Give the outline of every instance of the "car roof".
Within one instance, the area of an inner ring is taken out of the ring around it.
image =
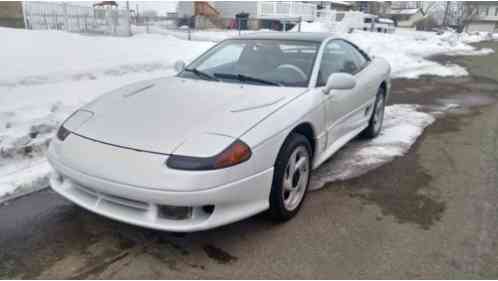
[[[320,43],[331,37],[337,37],[333,33],[319,32],[255,32],[253,33],[244,34],[239,37],[234,37],[229,39],[244,39],[267,40],[285,40],[306,41],[318,42]]]

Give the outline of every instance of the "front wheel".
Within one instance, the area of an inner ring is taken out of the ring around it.
[[[300,134],[292,134],[286,141],[279,154],[275,166],[274,176],[270,196],[270,208],[269,212],[272,218],[278,221],[286,221],[293,217],[299,210],[306,195],[310,179],[311,165],[311,146],[307,138]]]
[[[373,112],[371,118],[370,118],[368,127],[362,132],[362,136],[366,138],[374,138],[379,135],[381,131],[383,123],[385,107],[385,98],[384,89],[380,88],[377,95],[375,103]]]

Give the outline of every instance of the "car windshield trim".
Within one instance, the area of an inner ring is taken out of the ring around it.
[[[215,73],[214,76],[218,78],[233,79],[237,79],[238,81],[245,82],[254,82],[269,85],[278,86],[282,86],[282,84],[277,82],[263,79],[246,75],[242,74],[219,73]]]

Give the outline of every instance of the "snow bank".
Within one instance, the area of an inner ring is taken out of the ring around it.
[[[463,76],[468,75],[467,71],[462,67],[453,64],[445,65],[424,59],[433,55],[457,53],[461,55],[466,54],[474,54],[475,48],[458,40],[458,38],[443,36],[439,36],[434,33],[410,31],[398,31],[393,34],[381,34],[372,32],[356,31],[351,34],[346,35],[347,38],[373,55],[382,57],[386,59],[390,62],[392,69],[392,76],[396,78],[416,78],[422,75],[451,76]]]
[[[35,160],[26,160],[19,162],[10,163],[8,166],[0,167],[0,203],[14,197],[40,190],[48,187],[49,181],[49,176],[52,170],[50,164],[43,158]]]
[[[364,174],[391,161],[396,157],[406,154],[412,145],[421,134],[425,128],[434,122],[435,118],[432,114],[421,112],[417,110],[419,106],[415,105],[393,105],[386,107],[383,129],[380,135],[375,139],[366,141],[362,140],[357,140],[352,142],[344,147],[329,160],[313,172],[310,185],[311,190],[320,189],[328,183],[340,180],[347,180]]]
[[[494,34],[486,32],[481,32],[465,33],[465,32],[458,35],[463,42],[468,43],[477,43],[483,41],[498,40],[498,33],[494,33]]]
[[[435,55],[443,54],[456,55],[484,55],[494,52],[490,49],[484,49],[478,50],[474,47],[467,44],[467,42],[476,42],[484,40],[484,36],[475,36],[467,35],[463,36],[449,32],[439,35],[433,32],[411,31],[398,29],[394,34],[388,34],[356,30],[352,33],[346,33],[340,29],[340,25],[333,25],[329,23],[317,22],[311,23],[302,23],[301,30],[307,32],[334,32],[338,31],[338,34],[350,40],[372,55],[382,57],[390,62],[392,69],[392,76],[395,78],[416,78],[422,75],[451,76],[465,76],[469,73],[462,67],[453,64],[445,65],[431,61],[425,58]],[[298,31],[296,27],[291,31]]]
[[[195,57],[213,44],[208,42],[195,42],[178,39],[172,36],[166,36],[155,34],[142,34],[127,38],[94,36],[87,36],[59,31],[35,30],[25,30],[5,28],[0,28],[0,36],[4,39],[0,47],[0,60],[3,66],[0,70],[0,86],[12,86],[39,84],[72,80],[93,80],[108,76],[121,76],[132,73],[147,73],[169,69],[173,66],[174,62],[180,58],[187,60]]]

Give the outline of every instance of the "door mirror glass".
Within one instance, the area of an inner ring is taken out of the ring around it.
[[[356,79],[353,75],[346,73],[334,73],[329,76],[326,85],[324,89],[324,93],[327,93],[331,91],[329,90],[348,90],[353,89],[356,85]]]
[[[185,66],[185,62],[181,60],[175,62],[174,67],[177,72],[182,72],[184,70]]]

